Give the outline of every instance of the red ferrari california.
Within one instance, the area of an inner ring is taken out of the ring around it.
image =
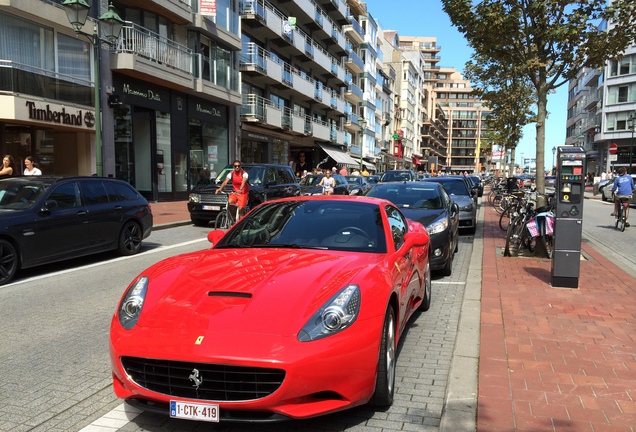
[[[398,342],[415,310],[428,310],[431,300],[428,233],[421,224],[408,220],[392,202],[370,197],[332,196],[306,196],[266,202],[255,208],[226,233],[217,229],[208,235],[213,248],[165,259],[142,272],[126,290],[113,317],[110,330],[110,349],[115,395],[145,410],[161,411],[176,418],[206,421],[270,421],[308,418],[361,405],[388,406],[393,402]]]

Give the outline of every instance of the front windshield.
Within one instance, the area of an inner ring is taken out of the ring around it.
[[[381,214],[378,205],[367,203],[338,200],[295,200],[280,202],[265,202],[238,223],[226,234],[216,247],[221,248],[243,247],[266,248],[305,248],[380,253],[386,253],[386,243]]]
[[[248,183],[252,186],[258,186],[262,183],[263,173],[265,168],[260,166],[244,166],[243,168],[248,174]],[[219,186],[224,182],[229,174],[233,171],[233,167],[225,167],[221,172],[215,180],[215,185]]]
[[[313,186],[318,184],[321,180],[324,175],[310,175],[303,177],[300,181],[300,185],[303,186]]]
[[[446,181],[440,182],[446,191],[449,195],[464,196],[470,195],[469,194],[467,187],[463,180],[459,179],[458,180]]]
[[[24,209],[30,207],[35,201],[44,191],[44,184],[37,182],[7,181],[0,181],[0,209]]]
[[[434,210],[443,208],[443,201],[438,189],[431,185],[410,185],[398,184],[394,186],[390,185],[372,188],[367,195],[388,200],[397,206],[402,208],[421,209],[429,209]]]

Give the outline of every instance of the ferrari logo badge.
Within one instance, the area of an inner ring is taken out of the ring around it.
[[[196,345],[200,345],[202,342],[204,338],[204,336],[200,336],[196,339],[195,344]]]
[[[195,387],[198,391],[198,389],[203,382],[203,377],[201,376],[199,371],[195,368],[189,376],[189,380],[193,382],[193,387]]]

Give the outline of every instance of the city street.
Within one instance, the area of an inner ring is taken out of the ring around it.
[[[170,255],[207,247],[205,236],[209,230],[188,225],[154,232],[148,239],[141,254],[123,259],[114,256],[101,256],[82,261],[80,265],[65,263],[18,275],[14,283],[0,288],[0,313],[3,331],[0,341],[0,420],[0,431],[78,431],[122,403],[112,393],[108,347],[108,327],[115,307],[127,284],[144,268],[154,262]],[[459,317],[473,244],[473,237],[462,234],[451,277],[433,277],[433,305],[429,311],[416,316],[402,342],[399,355],[396,399],[389,411],[375,412],[363,407],[311,421],[312,430],[353,430],[372,427],[401,430],[410,425],[418,425],[419,430],[438,430],[457,331]],[[194,430],[202,426],[195,422],[172,420],[165,416],[143,413],[121,430],[151,430],[159,425],[176,431]],[[294,422],[283,425],[225,427],[224,430],[290,430],[291,425],[298,430],[308,430],[309,422]]]

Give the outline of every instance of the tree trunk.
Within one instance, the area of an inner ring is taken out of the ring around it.
[[[548,93],[546,85],[542,85],[538,90],[538,105],[536,129],[536,188],[539,193],[540,194],[545,194],[545,154],[544,150],[545,144],[545,122],[547,111],[547,95]],[[539,195],[537,205],[539,207],[545,205],[546,199],[540,195]]]

